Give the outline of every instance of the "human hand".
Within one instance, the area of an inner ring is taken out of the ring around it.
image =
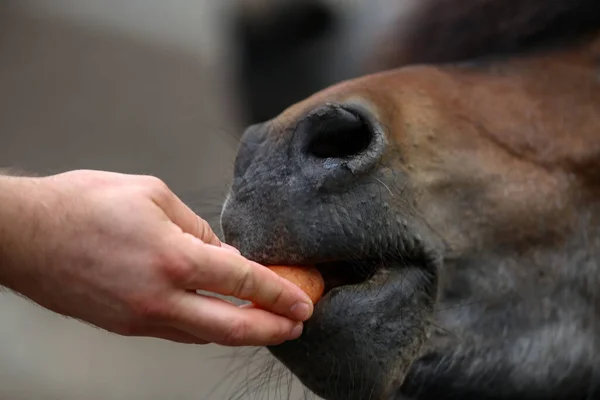
[[[221,243],[208,224],[182,203],[161,180],[153,177],[81,170],[40,178],[22,178],[0,177],[0,284],[20,293],[46,308],[125,336],[149,336],[187,343],[215,343],[228,346],[277,344],[300,336],[303,322],[312,314],[313,306],[308,296],[297,287],[266,268],[242,257],[237,250]],[[241,307],[217,298],[196,294],[198,289],[251,301],[259,307]]]

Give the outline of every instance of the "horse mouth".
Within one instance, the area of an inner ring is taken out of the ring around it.
[[[315,265],[323,277],[325,284],[325,290],[323,295],[325,296],[334,289],[341,288],[339,289],[360,285],[366,282],[370,279],[380,270],[384,269],[385,265],[382,261],[372,260],[347,260],[343,261],[334,261],[319,263]]]
[[[332,292],[358,289],[363,285],[373,282],[380,277],[385,277],[389,271],[396,269],[407,268],[417,268],[422,269],[428,272],[433,272],[436,267],[435,257],[426,251],[424,247],[419,244],[411,247],[403,246],[404,251],[396,251],[375,257],[356,257],[323,262],[318,262],[314,264],[323,277],[325,284],[325,289],[323,295],[323,299]],[[384,279],[380,283],[385,284]]]

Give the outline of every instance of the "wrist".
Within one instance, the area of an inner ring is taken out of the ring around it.
[[[5,176],[0,176],[0,286],[5,286],[14,290],[18,290],[18,282],[23,271],[25,257],[29,252],[26,245],[33,239],[30,234],[37,217],[35,210],[35,201],[40,198],[32,194],[38,182],[37,178]]]

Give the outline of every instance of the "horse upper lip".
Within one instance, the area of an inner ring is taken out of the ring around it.
[[[331,260],[314,263],[315,267],[322,273],[325,283],[325,294],[338,287],[357,285],[368,281],[378,272],[385,269],[396,268],[401,268],[407,266],[417,266],[429,270],[433,267],[434,261],[428,255],[421,243],[417,243],[412,246],[404,246],[404,251],[393,252],[395,254],[383,254],[377,257],[356,257],[345,259]]]

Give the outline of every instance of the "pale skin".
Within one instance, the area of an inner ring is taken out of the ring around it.
[[[160,180],[154,177],[81,170],[45,177],[0,177],[0,284],[57,313],[80,320],[120,335],[156,337],[177,342],[202,344],[213,343],[229,346],[260,346],[276,344],[297,338],[302,332],[302,323],[313,313],[313,303],[304,292],[268,269],[241,256],[237,250],[221,242],[207,223],[190,209]],[[240,306],[214,297],[197,294],[197,289],[250,301],[256,306]]]

